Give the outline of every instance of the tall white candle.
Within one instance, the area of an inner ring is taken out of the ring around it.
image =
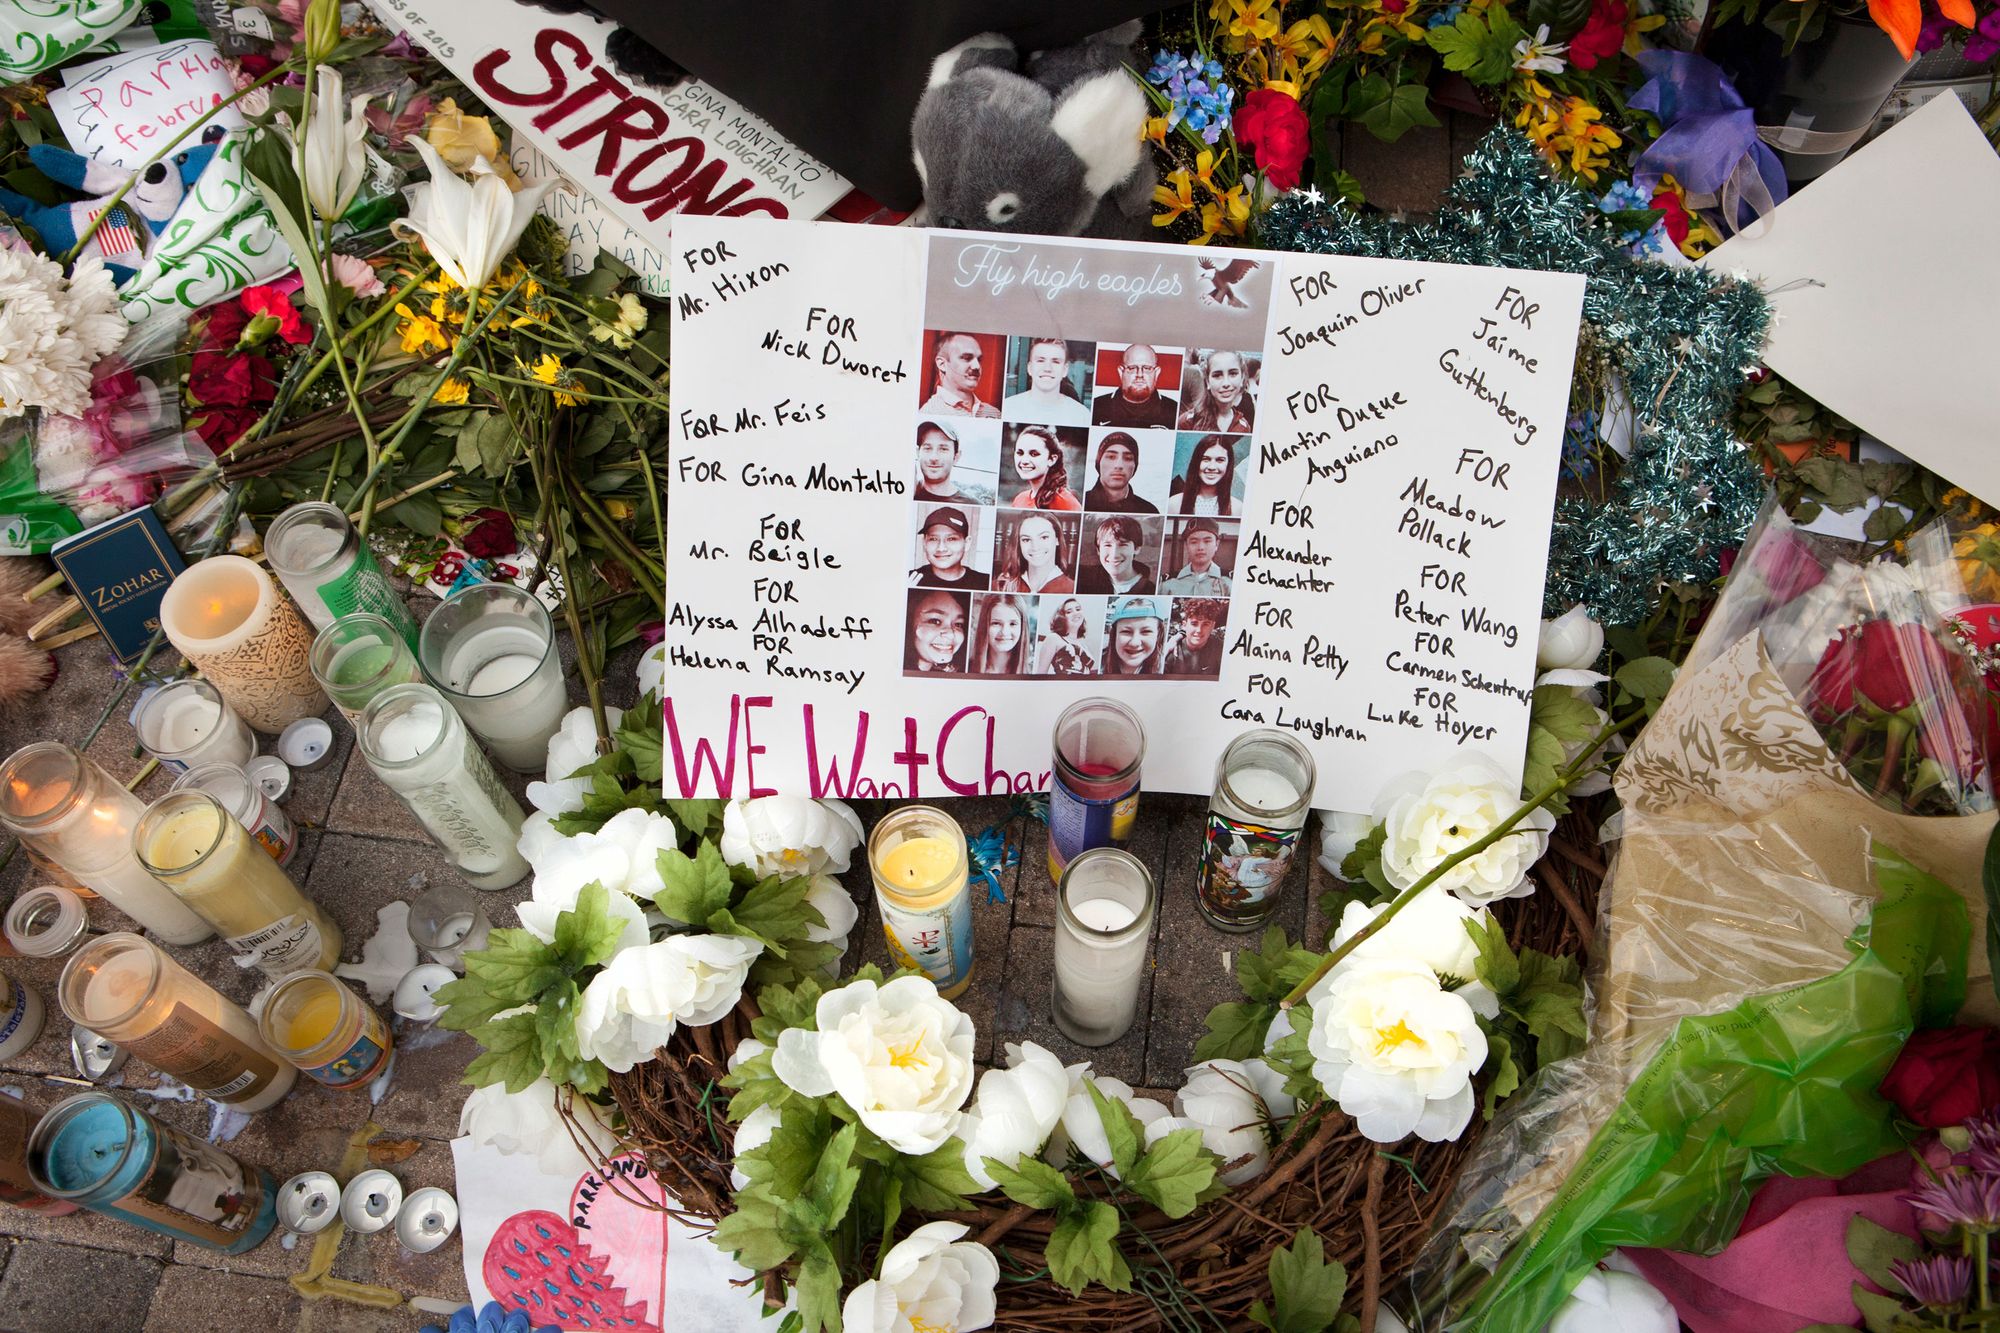
[[[481,889],[501,889],[519,881],[530,869],[515,847],[525,815],[468,734],[460,718],[437,691],[426,685],[401,685],[378,694],[361,718],[356,730],[363,757],[390,790],[396,793],[442,848],[452,856],[468,882]]]
[[[1102,1046],[1119,1039],[1133,1024],[1148,958],[1155,901],[1153,880],[1143,864],[1130,854],[1112,847],[1086,851],[1069,862],[1058,886],[1058,919],[1055,933],[1053,1007],[1055,1022],[1067,1037],[1081,1045]]]

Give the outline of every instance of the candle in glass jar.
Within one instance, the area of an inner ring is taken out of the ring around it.
[[[212,936],[213,929],[140,864],[131,847],[131,835],[145,806],[97,764],[64,742],[41,742],[21,748],[0,765],[0,824],[164,941],[178,945],[195,944]]]
[[[495,890],[517,883],[530,869],[516,847],[525,814],[470,737],[461,719],[440,693],[426,684],[393,686],[374,697],[357,726],[358,745],[365,761],[456,863],[462,875],[477,888]]]
[[[28,1143],[40,1116],[11,1096],[0,1096],[0,1202],[52,1217],[76,1212],[81,1205],[70,1201],[56,1199],[42,1193],[35,1183],[28,1167]]]
[[[1271,728],[1243,733],[1231,742],[1220,759],[1206,827],[1198,876],[1198,906],[1210,924],[1229,931],[1248,931],[1262,926],[1276,908],[1305,825],[1316,780],[1316,768],[1310,752],[1291,734]]]
[[[256,755],[256,743],[250,728],[222,699],[213,686],[202,680],[190,678],[170,683],[152,692],[141,703],[132,720],[142,746],[165,767],[181,772],[203,763],[225,762],[244,766]]]
[[[209,791],[183,789],[171,792],[149,806],[133,834],[133,846],[144,866],[217,930],[238,954],[270,975],[280,977],[302,968],[330,969],[339,960],[342,931],[320,907],[306,898],[265,850]]]
[[[496,760],[517,772],[538,772],[545,766],[548,741],[560,727],[568,702],[548,611],[535,596],[511,585],[486,583],[467,586],[445,599],[422,626],[418,655],[424,675],[451,701],[469,729],[485,742]]]
[[[273,520],[264,537],[267,560],[313,625],[322,630],[349,614],[366,613],[382,618],[407,645],[414,648],[418,634],[416,621],[381,570],[366,544],[340,507],[324,502],[303,502],[290,507]]]
[[[322,712],[327,702],[308,666],[312,635],[306,623],[265,571],[246,558],[224,554],[195,562],[170,583],[160,603],[160,622],[168,639],[246,722],[259,731],[274,735],[294,720]]]
[[[1156,903],[1155,885],[1145,866],[1129,853],[1112,847],[1086,851],[1068,863],[1057,889],[1059,916],[1054,942],[1053,1017],[1060,1031],[1080,1045],[1103,1046],[1119,1039],[1135,1021],[1140,989],[1145,974]]]
[[[282,867],[289,866],[297,847],[296,828],[288,816],[242,768],[224,761],[193,766],[172,784],[171,790],[203,790],[213,796],[228,810],[259,845]]]
[[[121,931],[89,939],[64,965],[57,994],[66,1017],[124,1048],[132,1056],[218,1102],[246,1112],[261,1111],[281,1100],[295,1082],[298,1072],[268,1047],[248,1013],[196,978],[148,940]]]
[[[895,810],[879,822],[869,838],[868,851],[883,926],[891,956],[902,966],[918,970],[931,978],[945,998],[955,998],[969,985],[974,959],[968,864],[963,834],[956,822],[934,807],[912,805]]]
[[[375,695],[394,685],[420,682],[423,678],[414,654],[395,626],[380,616],[360,613],[339,618],[320,632],[314,641],[310,662],[315,678],[352,726]]]
[[[1104,698],[1087,698],[1070,705],[1059,716],[1054,728],[1048,826],[1048,860],[1051,882],[1059,881],[1068,860],[1091,848],[1107,846],[1123,847],[1130,837],[1138,809],[1145,738],[1138,716],[1123,704]]]
[[[302,1072],[330,1088],[348,1089],[366,1086],[384,1069],[394,1049],[389,1029],[381,1016],[335,977],[323,971],[306,970],[290,975],[272,990],[259,1017],[260,1033],[270,1045]]]

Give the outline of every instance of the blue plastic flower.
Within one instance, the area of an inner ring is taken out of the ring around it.
[[[1595,409],[1586,409],[1580,413],[1571,416],[1566,423],[1561,452],[1561,466],[1564,473],[1579,481],[1587,479],[1595,469],[1595,450],[1598,438],[1598,419]]]
[[[1177,53],[1159,52],[1145,76],[1149,83],[1161,88],[1168,103],[1165,118],[1169,129],[1185,124],[1207,142],[1215,143],[1229,124],[1234,93],[1219,62],[1184,56]]]
[[[974,879],[986,883],[988,904],[1008,902],[1000,876],[1000,871],[1020,864],[1020,848],[1006,838],[1004,828],[990,825],[973,840],[968,849]]]
[[[1465,0],[1453,0],[1450,4],[1432,14],[1426,22],[1427,29],[1454,25],[1465,9]]]
[[[497,1301],[490,1301],[476,1312],[470,1304],[461,1307],[451,1315],[447,1329],[440,1329],[434,1325],[426,1325],[420,1333],[561,1333],[557,1325],[533,1327],[526,1312],[521,1310],[508,1311]]]

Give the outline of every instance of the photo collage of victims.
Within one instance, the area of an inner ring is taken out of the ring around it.
[[[1260,355],[1237,350],[926,329],[923,347],[925,369],[913,440],[914,497],[910,505],[905,674],[957,673],[1006,679],[1114,675],[1200,680],[1219,679],[1259,389]]]

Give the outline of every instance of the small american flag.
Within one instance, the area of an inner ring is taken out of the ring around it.
[[[130,215],[122,205],[112,209],[95,235],[101,252],[107,257],[129,254],[136,255],[141,252],[141,245],[133,229]],[[99,214],[94,212],[89,220],[94,222]]]

